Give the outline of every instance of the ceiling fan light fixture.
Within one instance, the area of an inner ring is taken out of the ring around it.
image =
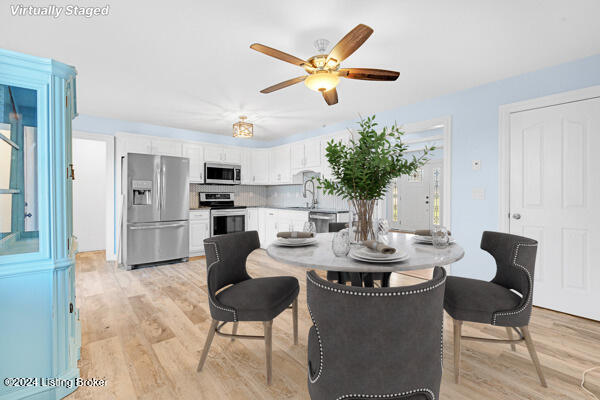
[[[334,88],[338,85],[339,81],[339,77],[335,74],[327,71],[317,71],[306,78],[304,82],[307,87],[312,90],[320,92],[328,91]]]
[[[233,137],[248,138],[253,137],[253,124],[245,121],[248,118],[245,116],[240,116],[239,121],[233,124]]]

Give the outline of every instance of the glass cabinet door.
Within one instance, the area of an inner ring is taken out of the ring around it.
[[[37,121],[37,91],[30,89],[0,84],[0,256],[12,254],[39,252],[38,202]]]

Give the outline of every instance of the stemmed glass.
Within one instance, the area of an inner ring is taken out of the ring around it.
[[[309,232],[317,234],[316,233],[316,224],[312,221],[307,221],[304,223],[303,230],[305,232]]]

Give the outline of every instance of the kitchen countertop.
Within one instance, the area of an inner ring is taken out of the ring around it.
[[[327,208],[319,208],[311,209],[303,207],[296,207],[274,206],[246,206],[246,208],[261,208],[278,209],[292,211],[311,211],[329,213],[347,213],[349,210],[338,210]],[[209,211],[211,207],[202,207],[200,208],[190,208],[190,211]]]

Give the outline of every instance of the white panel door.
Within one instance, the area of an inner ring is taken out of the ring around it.
[[[241,162],[241,150],[237,148],[224,148],[223,151],[223,161],[227,163],[236,164],[240,164]]]
[[[151,140],[145,137],[137,136],[128,136],[125,138],[126,146],[126,152],[131,153],[152,154],[152,144]]]
[[[596,204],[600,198],[600,172],[595,155],[600,148],[600,98],[575,102],[511,114],[510,127],[510,232],[538,240],[539,244],[536,264],[533,301],[535,305],[590,318],[600,320],[600,267],[595,253],[600,247],[594,244],[599,234],[600,219]]]
[[[302,169],[305,165],[305,146],[304,142],[299,142],[291,144],[291,169],[293,170]]]

